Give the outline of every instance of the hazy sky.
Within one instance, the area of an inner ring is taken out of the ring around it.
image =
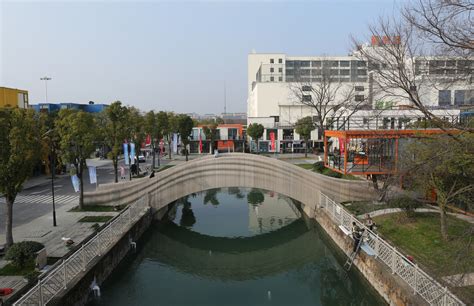
[[[367,25],[383,14],[391,14],[399,3],[389,0],[342,1],[338,0],[316,1],[175,1],[171,2],[155,1],[138,2],[112,1],[83,2],[77,1],[29,2],[0,0],[0,86],[28,89],[31,104],[45,101],[45,89],[40,77],[47,75],[53,78],[48,84],[48,102],[110,103],[115,100],[147,110],[171,110],[179,112],[218,113],[223,112],[224,86],[226,82],[228,112],[245,112],[247,93],[247,55],[253,49],[259,52],[281,52],[290,55],[346,55],[351,49],[350,36],[367,37]]]

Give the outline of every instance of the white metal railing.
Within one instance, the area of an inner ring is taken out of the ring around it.
[[[431,305],[440,305],[444,306],[451,305],[466,305],[453,294],[407,258],[396,249],[368,228],[361,222],[344,208],[341,204],[337,203],[322,192],[320,194],[320,205],[332,219],[336,224],[341,225],[351,230],[352,222],[356,222],[359,227],[364,229],[369,239],[363,240],[375,251],[375,257],[383,262],[391,269],[393,274],[397,274],[402,279],[409,285],[415,294],[419,294],[423,299]]]
[[[37,284],[13,304],[16,305],[45,305],[64,289],[67,289],[69,284],[82,272],[86,271],[92,261],[97,257],[102,255],[118,241],[122,238],[123,234],[130,228],[147,212],[148,206],[146,196],[139,199],[124,210],[111,222],[93,238],[85,243],[74,253],[62,261],[59,265],[40,276]]]

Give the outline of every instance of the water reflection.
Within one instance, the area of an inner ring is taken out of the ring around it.
[[[344,258],[335,251],[316,223],[303,219],[296,203],[289,199],[276,193],[260,190],[241,188],[230,188],[208,191],[180,199],[174,207],[176,213],[171,214],[174,221],[154,224],[139,242],[138,252],[122,263],[103,287],[103,297],[90,305],[295,305],[379,305],[383,303],[354,270],[348,274],[341,268]]]

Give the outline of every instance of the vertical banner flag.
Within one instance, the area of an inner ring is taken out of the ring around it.
[[[79,180],[76,174],[75,174],[71,176],[72,184],[75,191],[76,192],[80,191]]]
[[[90,182],[90,184],[94,184],[97,183],[96,167],[92,166],[88,166]]]
[[[165,144],[163,139],[161,139],[159,145],[160,150],[160,154],[164,154],[164,146]]]
[[[135,145],[134,143],[130,143],[130,158],[132,162],[133,164],[135,160]]]
[[[271,146],[271,150],[274,151],[275,151],[275,133],[273,132],[270,133]]]
[[[145,145],[150,145],[151,143],[151,136],[149,135],[146,136]]]
[[[203,145],[202,141],[201,130],[199,130],[199,151],[200,155],[202,153]]]
[[[173,153],[175,154],[179,153],[177,152],[178,150],[178,135],[179,134],[175,133],[173,135]]]
[[[123,146],[124,157],[125,165],[129,165],[129,161],[128,148],[128,143],[124,143]]]
[[[338,138],[339,142],[340,150],[340,154],[343,154],[345,151],[345,139],[341,138]]]

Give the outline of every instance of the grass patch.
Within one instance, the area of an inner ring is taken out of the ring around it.
[[[70,210],[68,211],[71,212],[108,212],[121,211],[126,205],[109,206],[93,205],[87,205],[81,210],[79,206],[76,206]]]
[[[474,301],[474,285],[470,285],[472,286],[459,287],[451,288],[451,291],[458,297],[468,304]]]
[[[399,248],[406,255],[410,255],[414,256],[416,262],[428,270],[431,274],[439,276],[444,276],[456,274],[468,271],[473,273],[474,267],[474,252],[469,247],[469,238],[468,231],[472,225],[466,222],[450,216],[447,217],[449,241],[445,242],[442,240],[440,232],[440,221],[439,214],[433,213],[415,213],[415,218],[411,218],[408,222],[399,222],[405,217],[404,213],[391,214],[375,217],[374,220],[377,224],[379,233]]]
[[[0,270],[0,276],[22,276],[26,275],[35,271],[35,265],[33,261],[29,263],[24,267],[23,268],[19,268],[10,263],[5,266],[1,269]]]
[[[77,222],[87,222],[100,223],[104,223],[112,219],[114,217],[112,216],[86,216],[82,218]]]
[[[320,171],[315,168],[313,164],[305,163],[301,163],[303,164],[295,164],[295,165],[307,170],[308,170],[328,176],[338,178],[349,180],[360,180],[360,178],[356,176],[348,174],[341,174],[332,170],[328,168],[325,168]]]
[[[374,211],[389,208],[391,207],[388,204],[384,203],[379,204],[372,201],[351,201],[347,202],[341,203],[350,212],[355,215],[359,215],[369,213]]]

